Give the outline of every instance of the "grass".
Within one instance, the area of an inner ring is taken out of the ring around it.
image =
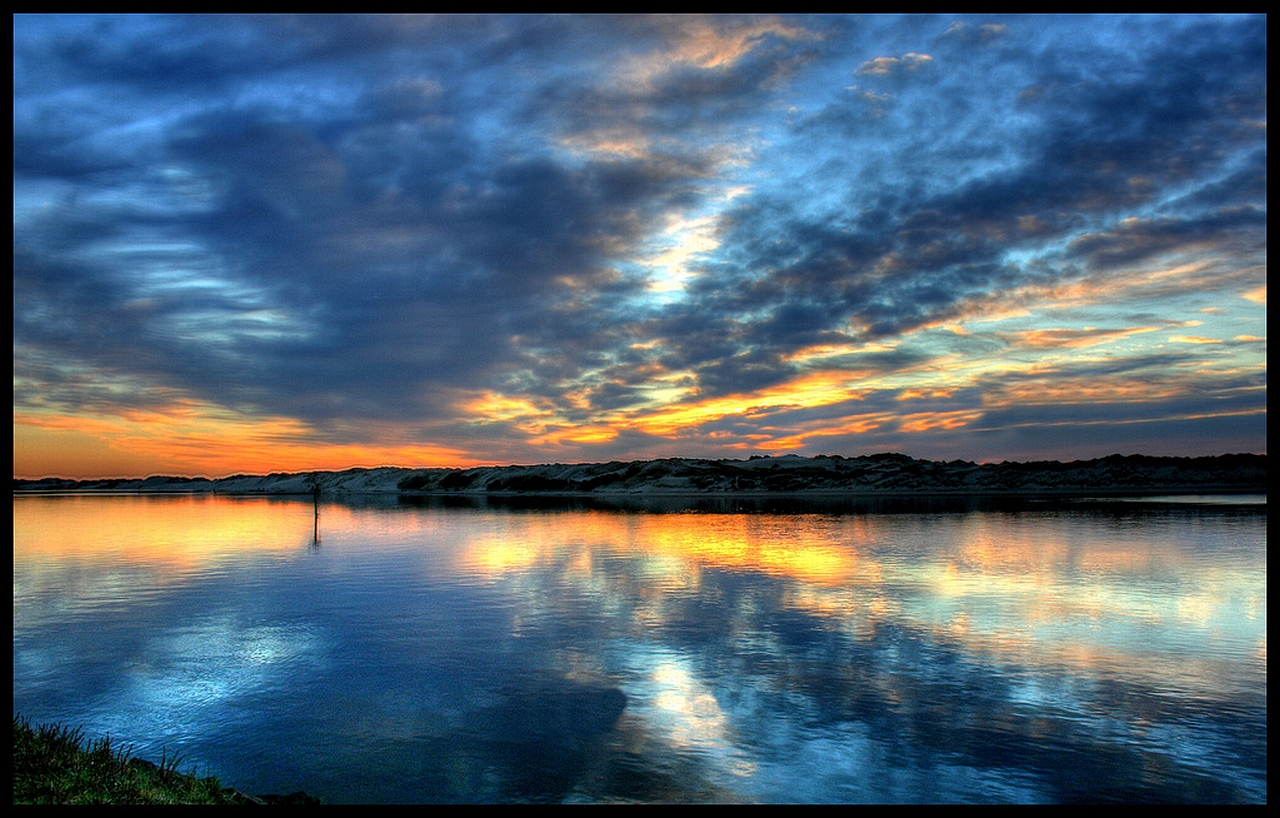
[[[163,756],[159,765],[131,757],[128,750],[113,748],[109,737],[86,743],[82,731],[55,724],[33,727],[22,717],[14,716],[13,782],[14,804],[244,804],[255,800],[224,786],[214,777],[199,778],[193,769],[190,773],[178,772],[181,756]]]

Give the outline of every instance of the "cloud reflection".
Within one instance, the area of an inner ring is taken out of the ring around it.
[[[337,758],[399,771],[392,778],[459,800],[573,800],[606,792],[607,799],[808,800],[870,801],[1130,799],[1173,791],[1179,800],[1249,800],[1262,773],[1237,770],[1225,778],[1205,765],[1225,753],[1265,757],[1265,573],[1255,569],[1265,538],[1251,506],[1143,510],[1120,504],[1114,509],[902,514],[623,512],[331,507],[319,552],[295,542],[296,559],[284,559],[269,536],[243,561],[194,565],[183,583],[124,591],[120,604],[82,633],[87,609],[59,609],[35,581],[76,594],[77,549],[15,550],[15,692],[44,691],[58,656],[73,657],[69,696],[118,710],[121,687],[110,667],[124,668],[128,706],[115,719],[178,733],[190,722],[219,742],[258,722],[301,747],[339,747]],[[192,529],[212,506],[240,507],[246,502],[210,498],[185,510]],[[339,717],[333,723],[297,715],[317,702]],[[404,792],[366,770],[373,796]],[[129,553],[127,560],[166,563],[162,548]],[[272,513],[311,505],[252,501]],[[1064,763],[1084,778],[1063,778]]]

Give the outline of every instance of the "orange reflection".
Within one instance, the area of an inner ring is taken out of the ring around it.
[[[606,611],[629,610],[636,634],[663,627],[687,610],[669,600],[724,592],[716,572],[770,576],[781,606],[810,616],[820,627],[859,638],[890,622],[989,661],[1024,667],[1126,668],[1158,685],[1176,684],[1190,690],[1233,684],[1227,663],[1201,645],[1233,641],[1265,671],[1266,573],[1180,549],[1165,531],[1047,515],[877,515],[653,513],[583,511],[457,516],[432,510],[398,514],[325,505],[322,522],[328,549],[389,547],[425,549],[444,542],[429,570],[458,571],[493,582],[513,578],[527,605],[555,607],[565,587],[584,591]],[[66,562],[114,561],[153,570],[164,583],[197,569],[266,552],[272,559],[303,552],[313,530],[311,503],[211,496],[23,497],[14,498],[15,566],[37,583],[43,566]],[[656,678],[673,696],[661,705],[704,728],[715,727],[715,714],[675,670]],[[738,620],[751,627],[754,612],[746,611]]]
[[[643,540],[652,551],[696,563],[701,567],[725,570],[746,570],[820,584],[832,584],[848,581],[856,574],[858,562],[856,553],[848,547],[838,547],[797,519],[789,527],[748,515],[716,515],[679,514],[655,516],[642,532]]]
[[[246,553],[295,551],[312,540],[314,513],[312,504],[196,495],[144,496],[15,497],[14,503],[14,562],[38,563],[72,560],[89,562],[104,558],[156,568],[164,572],[181,572]]]
[[[594,554],[640,554],[665,573],[685,575],[698,569],[752,571],[818,585],[837,585],[853,581],[875,582],[879,575],[878,566],[864,563],[848,537],[816,522],[821,516],[776,518],[751,515],[680,513],[644,515],[626,519],[626,526],[619,526],[619,516],[606,512],[576,513],[569,528],[554,514],[528,521],[517,536],[501,532],[471,540],[459,562],[468,571],[491,575],[515,572],[562,559],[566,545],[579,544]],[[593,560],[584,560],[580,565],[590,570]]]
[[[1179,647],[1184,659],[1177,669],[1168,668],[1169,644],[1150,644],[1151,633],[1177,634],[1186,630],[1249,642],[1251,631],[1265,630],[1265,581],[1222,568],[1208,569],[1162,542],[1155,548],[1149,538],[1104,531],[1082,534],[1078,524],[990,515],[886,519],[872,516],[832,519],[817,515],[772,515],[683,513],[632,515],[593,512],[533,519],[519,529],[471,541],[464,554],[468,570],[495,577],[555,566],[561,580],[599,595],[633,595],[640,601],[633,613],[637,629],[661,628],[670,614],[665,599],[716,592],[707,571],[750,572],[785,580],[780,600],[787,608],[804,612],[853,637],[866,636],[887,620],[928,632],[942,642],[962,642],[965,652],[1012,665],[1073,667],[1095,671],[1124,666],[1161,684],[1174,683],[1193,690],[1221,682],[1217,660]],[[619,578],[604,562],[625,559],[639,572],[634,581]],[[877,544],[894,542],[887,562]],[[1172,587],[1161,582],[1164,576],[1187,579]]]

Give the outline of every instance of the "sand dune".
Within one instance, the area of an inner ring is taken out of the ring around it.
[[[607,463],[488,466],[465,469],[385,467],[328,472],[279,473],[259,476],[241,475],[217,479],[155,476],[143,479],[77,481],[54,478],[14,481],[14,491],[209,492],[227,494],[310,494],[317,484],[324,495],[389,493],[462,494],[586,494],[597,495],[765,493],[845,493],[893,496],[915,494],[1222,492],[1266,492],[1266,455],[1242,454],[1187,458],[1112,455],[1104,458],[1066,462],[1051,461],[978,464],[967,461],[929,461],[888,453],[867,456],[755,457],[745,460],[671,459]]]

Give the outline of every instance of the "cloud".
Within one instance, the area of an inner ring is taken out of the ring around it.
[[[1120,329],[1102,329],[1091,327],[1086,327],[1079,329],[1059,328],[1027,330],[1013,335],[1011,339],[1016,343],[1032,347],[1060,349],[1090,347],[1102,344],[1112,344],[1135,334],[1156,331],[1159,327],[1146,326]]]
[[[335,446],[378,434],[515,457],[530,440],[574,453],[658,450],[678,418],[721,439],[680,433],[692,445],[811,439],[854,440],[854,428],[930,434],[973,425],[973,405],[940,405],[910,422],[872,420],[905,411],[892,400],[867,411],[871,393],[966,394],[949,383],[859,384],[945,358],[1003,367],[997,356],[1111,349],[1140,355],[1163,328],[1212,308],[1251,311],[1239,327],[1205,326],[1201,338],[1264,337],[1266,223],[1265,22],[1262,18],[934,18],[575,16],[15,17],[14,194],[15,412],[151,412],[178,402],[288,420]],[[861,395],[858,411],[793,430],[752,425],[828,404],[801,386],[820,376]],[[715,425],[734,398],[788,394],[796,409],[759,401],[731,427]],[[1244,356],[1247,345],[1214,345]]]
[[[881,56],[865,62],[859,67],[857,74],[862,75],[871,75],[888,77],[893,76],[900,76],[918,71],[929,66],[934,61],[930,55],[910,52],[900,57]]]
[[[1000,39],[1009,35],[1009,25],[1002,23],[989,23],[977,24],[961,21],[955,21],[939,36],[943,39],[952,40],[967,44],[984,45]]]
[[[1123,220],[1104,232],[1083,234],[1072,241],[1067,250],[1067,258],[1082,259],[1093,269],[1135,266],[1150,259],[1176,251],[1184,253],[1229,245],[1235,253],[1246,249],[1260,253],[1265,250],[1265,241],[1259,241],[1258,228],[1266,224],[1265,210],[1248,206],[1214,213],[1198,218],[1183,219],[1171,217],[1158,220],[1146,220],[1135,217]]]

